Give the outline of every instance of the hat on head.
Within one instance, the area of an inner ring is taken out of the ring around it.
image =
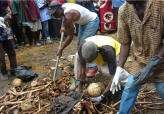
[[[55,13],[57,9],[62,7],[62,4],[60,2],[56,1],[52,1],[48,6],[48,9],[47,14],[51,15],[51,14]]]
[[[97,51],[98,49],[95,43],[91,41],[87,41],[82,45],[81,54],[83,58],[83,59],[87,60],[90,59],[95,58],[96,54],[97,56]]]

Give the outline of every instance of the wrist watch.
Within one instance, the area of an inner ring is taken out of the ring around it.
[[[105,96],[101,94],[101,97],[102,99],[106,97]]]

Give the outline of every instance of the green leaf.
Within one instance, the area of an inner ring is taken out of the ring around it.
[[[71,77],[70,80],[70,81],[72,85],[75,81],[75,79]]]
[[[127,60],[131,59],[131,57],[130,55],[127,59]]]

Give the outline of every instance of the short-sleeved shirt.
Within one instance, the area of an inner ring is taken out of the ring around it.
[[[93,36],[86,39],[79,45],[78,50],[79,60],[81,65],[86,65],[86,63],[82,56],[81,51],[82,47],[85,42],[90,41],[94,42],[95,44],[98,48],[99,52],[97,58],[92,62],[96,62],[95,63],[102,66],[103,65],[107,63],[108,65],[109,71],[111,75],[114,75],[116,70],[117,64],[116,57],[120,52],[120,43],[117,42],[117,41],[110,37],[105,36],[101,36],[97,35],[98,36]]]
[[[10,3],[13,14],[14,15],[16,15],[16,13],[22,22],[27,22],[23,8],[23,7],[20,0],[11,0]]]
[[[27,4],[32,15],[36,20],[36,21],[40,19],[41,19],[39,10],[34,0],[27,0]],[[25,14],[26,18],[28,22],[32,22],[31,18],[30,17],[26,11],[26,10],[22,1],[21,0],[22,4]]]
[[[134,43],[132,50],[132,63],[130,73],[134,75],[140,70],[146,66],[146,65],[154,55],[158,54],[159,51],[163,44],[162,42],[163,38],[164,28],[164,2],[159,0],[148,0],[146,4],[146,7],[144,15],[143,21],[140,20],[138,16],[135,8],[134,5],[127,3],[123,4],[119,9],[118,20],[118,25],[117,40],[122,44],[131,44],[131,41],[135,42]],[[164,80],[164,65],[162,65],[154,72],[153,76],[150,77],[149,82],[163,82]]]
[[[35,0],[36,3],[39,9],[40,13],[41,18],[41,22],[46,21],[52,18],[50,16],[49,14],[46,14],[48,10],[48,7],[44,8],[45,9],[40,9],[45,3],[45,0]]]

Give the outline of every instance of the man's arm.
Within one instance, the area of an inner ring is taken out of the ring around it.
[[[78,69],[78,73],[77,80],[84,81],[84,80],[86,77],[86,65],[83,65],[79,64]]]
[[[30,17],[32,21],[32,22],[36,22],[36,20],[31,13],[27,4],[27,1],[25,0],[23,0],[22,3],[23,4],[26,11]]]
[[[65,42],[62,47],[58,50],[57,55],[59,55],[60,58],[62,56],[62,52],[71,42],[73,38],[73,33],[74,29],[72,15],[71,13],[67,13],[67,15],[65,15],[65,24],[67,28],[67,32],[68,36]]]
[[[164,45],[163,45],[160,50],[158,54],[158,57],[164,57]]]
[[[126,44],[125,46],[125,44],[121,44],[121,48],[119,60],[118,67],[119,65],[122,69],[123,68],[129,54],[130,48],[130,44]]]
[[[110,74],[111,76],[112,74],[112,77],[105,90],[102,94],[104,97],[106,94],[110,89],[113,78],[116,70],[117,65],[116,58],[116,53],[114,48],[110,46],[103,46],[102,49],[101,53],[103,57],[103,60],[106,60],[107,62]]]
[[[44,9],[44,8],[48,7],[48,6],[50,2],[50,0],[46,0],[45,3],[40,9]]]

